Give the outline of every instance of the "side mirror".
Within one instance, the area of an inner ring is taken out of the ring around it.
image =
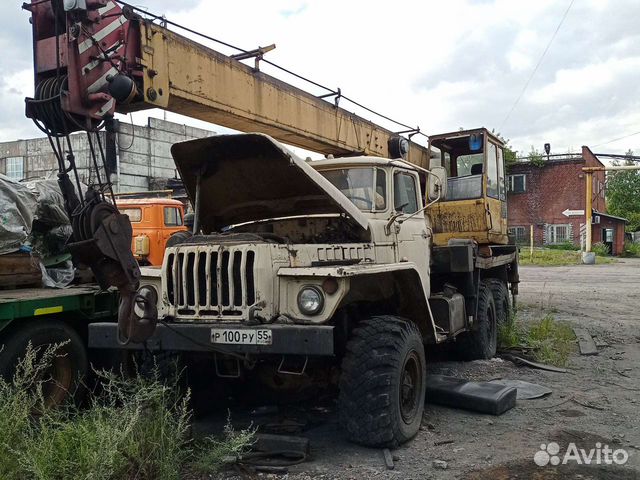
[[[435,166],[430,169],[430,173],[428,176],[428,198],[431,202],[440,198],[441,200],[446,199],[447,191],[447,173],[445,168],[441,166]]]

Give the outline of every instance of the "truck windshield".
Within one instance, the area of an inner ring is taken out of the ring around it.
[[[373,168],[349,168],[321,171],[319,172],[336,187],[361,210],[371,211],[374,210],[378,211],[385,210],[387,205],[386,196],[386,174],[384,170]]]

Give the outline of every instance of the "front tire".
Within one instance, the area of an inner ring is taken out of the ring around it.
[[[377,316],[360,322],[353,331],[350,339],[347,343],[339,385],[339,406],[340,424],[345,429],[348,439],[355,443],[373,447],[395,447],[414,437],[419,429],[423,415],[426,383],[426,363],[424,347],[419,329],[415,324],[394,316]]]

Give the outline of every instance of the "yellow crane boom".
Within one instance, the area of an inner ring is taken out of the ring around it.
[[[140,16],[130,7],[111,0],[89,0],[86,11],[77,12],[78,16],[89,17],[78,29],[72,12],[66,11],[67,23],[59,27],[59,32],[66,31],[66,37],[57,45],[62,52],[59,63],[50,60],[49,54],[54,51],[54,40],[45,35],[56,32],[50,25],[44,26],[44,17],[59,15],[59,2],[41,2],[34,0],[30,7],[34,15],[36,72],[36,84],[41,83],[55,71],[63,70],[67,78],[68,99],[62,106],[67,115],[99,121],[115,111],[122,113],[153,108],[159,108],[238,130],[266,133],[282,142],[324,154],[343,155],[359,154],[396,158],[401,156],[412,163],[427,168],[429,163],[428,148],[404,139],[399,135],[340,107],[328,99],[315,96],[243,63],[238,59],[261,58],[267,49],[260,49],[237,56],[227,56]]]

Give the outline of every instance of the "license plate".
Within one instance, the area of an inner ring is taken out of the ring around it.
[[[272,331],[269,329],[211,329],[211,342],[219,344],[230,344],[253,345],[272,345]]]

